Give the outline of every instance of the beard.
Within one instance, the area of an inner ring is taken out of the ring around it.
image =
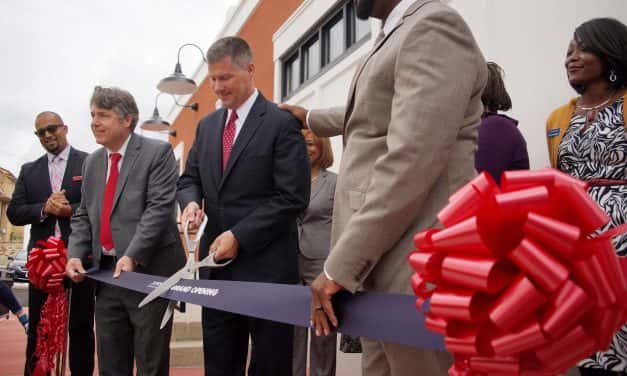
[[[361,19],[362,20],[367,20],[370,16],[371,18],[373,8],[374,0],[354,0],[354,2],[356,13],[357,18]]]

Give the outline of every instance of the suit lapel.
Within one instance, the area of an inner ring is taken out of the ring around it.
[[[48,157],[45,153],[44,156],[40,158],[37,162],[36,170],[39,172],[38,176],[45,176],[47,179],[46,183],[41,186],[42,191],[42,195],[43,201],[46,201],[51,194],[52,194],[52,190],[50,182],[50,175],[48,165]]]
[[[346,106],[347,110],[345,114],[344,124],[346,125],[353,109],[356,86],[359,77],[362,73],[368,61],[381,47],[389,38],[404,22],[405,18],[414,13],[424,5],[434,0],[418,0],[408,8],[399,22],[395,27],[373,46],[372,50],[368,54],[362,61],[357,69],[350,86],[348,100],[348,102]]]
[[[75,150],[71,147],[69,152],[65,170],[61,186],[62,189],[66,189],[70,186],[72,179],[76,167],[77,159],[73,157],[75,157]]]
[[[210,124],[208,143],[208,150],[210,154],[207,159],[209,160],[211,176],[215,187],[219,186],[221,182],[223,173],[222,168],[222,135],[227,120],[228,112],[225,108],[218,124]],[[215,152],[215,156],[210,155]]]
[[[90,185],[93,190],[93,198],[97,203],[97,212],[93,219],[97,222],[93,224],[92,228],[99,232],[100,230],[100,221],[104,196],[104,191],[106,183],[106,176],[108,164],[107,161],[107,153],[105,148],[102,148],[94,152],[93,170],[94,168],[94,182]]]
[[[324,185],[325,185],[325,181],[327,177],[327,172],[322,170],[318,172],[318,177],[314,183],[311,188],[311,194],[310,201],[311,203],[321,190]]]
[[[347,106],[347,110],[345,116],[345,125],[348,120],[353,109],[356,86],[358,79],[361,75],[367,63],[370,59],[381,47],[390,36],[399,28],[403,21],[401,20],[397,26],[375,44],[371,50],[362,61],[357,69],[350,86]]]
[[[135,162],[140,153],[141,145],[141,139],[133,133],[131,133],[131,137],[127,146],[126,153],[123,157],[122,165],[118,179],[113,203],[112,208],[112,212],[114,211],[118,202],[130,173]]]
[[[263,122],[263,116],[265,115],[267,102],[260,92],[246,119],[236,139],[230,154],[225,171],[224,171],[218,190],[220,190],[229,174],[230,173],[242,152],[246,147],[256,131]]]

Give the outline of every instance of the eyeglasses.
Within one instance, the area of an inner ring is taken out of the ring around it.
[[[45,127],[38,129],[33,133],[40,138],[45,136],[46,132],[53,134],[60,128],[64,126],[64,124],[52,124]]]

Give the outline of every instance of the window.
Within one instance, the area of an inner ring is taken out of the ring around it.
[[[341,12],[327,23],[323,29],[324,42],[324,61],[325,65],[335,60],[343,53],[347,46],[344,33],[345,31],[343,14]]]
[[[298,87],[300,82],[299,63],[299,59],[298,55],[295,55],[288,60],[288,61],[284,63],[283,76],[283,93],[291,93]]]
[[[370,22],[367,20],[362,20],[356,17],[354,6],[353,2],[349,2],[347,6],[348,15],[348,19],[350,23],[349,28],[349,40],[353,43],[360,41],[370,34]]]
[[[316,75],[320,70],[321,65],[320,52],[320,46],[319,39],[317,35],[313,36],[302,49],[302,66],[303,74],[302,81],[306,81]]]
[[[308,32],[281,58],[282,64],[282,99],[288,97],[296,90],[328,69],[350,53],[354,45],[359,45],[370,38],[370,23],[366,20],[360,20],[356,18],[352,0],[344,0],[336,7],[332,9]]]

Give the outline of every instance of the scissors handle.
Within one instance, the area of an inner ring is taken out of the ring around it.
[[[224,262],[219,263],[215,261],[215,251],[211,252],[210,252],[208,256],[207,256],[196,264],[196,269],[198,269],[202,267],[217,268],[221,268],[226,266],[230,264],[235,258],[232,258]]]
[[[193,255],[203,235],[208,220],[206,215],[204,215],[203,220],[197,230],[196,234],[195,239],[190,239],[189,232],[189,225],[191,221],[187,220],[184,222],[183,227],[184,237],[189,255]]]

